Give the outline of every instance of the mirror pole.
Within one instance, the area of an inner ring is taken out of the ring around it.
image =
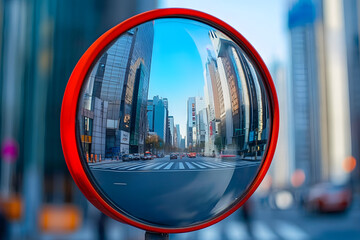
[[[169,234],[167,233],[160,233],[150,232],[146,231],[145,236],[145,240],[169,240]]]

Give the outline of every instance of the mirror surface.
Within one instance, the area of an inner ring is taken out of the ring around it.
[[[269,97],[259,71],[241,47],[225,34],[209,25],[191,19],[173,18],[163,18],[141,24],[124,33],[102,52],[93,65],[84,81],[81,94],[78,102],[77,123],[78,146],[86,170],[91,179],[108,203],[129,217],[148,225],[173,228],[180,228],[203,223],[220,215],[240,201],[259,171],[266,152],[270,131]]]

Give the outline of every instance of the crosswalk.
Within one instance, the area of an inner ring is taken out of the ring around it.
[[[159,161],[139,161],[127,162],[109,161],[97,163],[93,164],[89,162],[90,170],[124,171],[180,171],[203,170],[210,169],[214,170],[219,169],[231,169],[238,168],[259,166],[259,162],[244,161],[228,162],[214,161],[194,160],[172,161],[163,160]]]
[[[237,220],[233,220],[231,221],[226,221],[226,223],[222,223],[216,224],[208,228],[197,231],[184,234],[176,234],[172,236],[172,239],[177,240],[195,240],[199,239],[216,240],[277,240],[303,240],[312,239],[307,232],[293,223],[286,222],[282,220],[274,220],[273,224],[270,225],[269,223],[261,220],[254,220],[250,222],[250,226],[251,232],[249,232],[249,228],[244,222]]]

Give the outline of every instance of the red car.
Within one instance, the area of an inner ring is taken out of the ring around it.
[[[352,198],[352,194],[351,190],[347,187],[343,186],[337,186],[330,183],[321,183],[315,185],[311,187],[308,193],[304,199],[304,205],[307,210],[319,212],[341,212],[346,210],[350,206]]]
[[[191,158],[196,158],[196,153],[194,152],[192,152],[188,154],[188,157]]]

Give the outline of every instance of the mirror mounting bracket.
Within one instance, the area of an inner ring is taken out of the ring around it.
[[[146,231],[145,236],[145,240],[169,240],[169,234],[165,233],[161,233],[151,232]]]

